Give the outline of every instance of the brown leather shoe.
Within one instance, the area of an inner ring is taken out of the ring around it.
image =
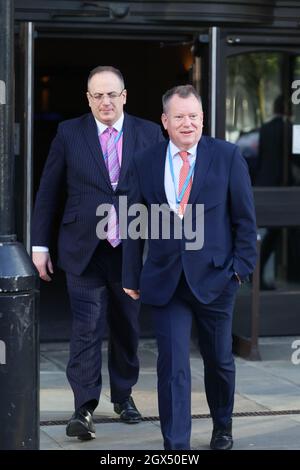
[[[114,410],[119,416],[120,414],[120,420],[128,424],[134,424],[140,422],[142,418],[141,414],[139,412],[136,407],[132,397],[130,396],[129,398],[125,400],[121,403],[114,403]]]

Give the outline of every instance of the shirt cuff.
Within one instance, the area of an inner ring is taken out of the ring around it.
[[[42,246],[32,246],[32,252],[49,252],[49,251],[48,247]]]

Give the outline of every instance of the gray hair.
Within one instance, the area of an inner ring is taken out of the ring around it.
[[[200,95],[198,93],[195,88],[191,85],[179,85],[181,86],[176,86],[166,91],[166,93],[162,96],[162,100],[163,112],[166,113],[167,111],[168,104],[171,98],[175,95],[177,95],[182,98],[187,98],[190,96],[195,96],[199,102],[202,109],[202,103]]]
[[[117,77],[120,81],[123,89],[125,89],[125,84],[123,76],[121,72],[116,68],[112,66],[98,66],[92,70],[91,71],[89,74],[87,82],[87,87],[89,87],[89,84],[91,79],[94,75],[103,73],[104,72],[110,72],[117,76]]]

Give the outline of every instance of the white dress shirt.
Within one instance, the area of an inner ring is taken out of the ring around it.
[[[124,115],[122,112],[122,114],[118,120],[111,126],[119,132],[122,130],[123,126],[124,119]],[[97,127],[98,131],[98,135],[102,134],[109,126],[101,122],[95,118],[95,120]]]
[[[180,150],[171,140],[170,142],[166,153],[164,183],[165,192],[169,206],[177,214],[178,210],[176,202],[176,198],[169,160],[169,146],[173,163],[175,182],[177,195],[178,197],[179,180],[180,170],[183,163],[182,159],[179,154]],[[197,150],[197,144],[187,150],[188,154],[188,158],[190,166],[192,166],[196,160]]]

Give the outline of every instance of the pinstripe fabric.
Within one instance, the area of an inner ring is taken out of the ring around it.
[[[162,139],[160,127],[153,123],[125,114],[123,126],[122,161],[118,184],[115,192],[112,187],[108,171],[105,164],[94,117],[90,114],[60,124],[56,136],[53,141],[43,173],[34,209],[32,231],[32,244],[39,246],[51,246],[51,237],[56,213],[61,203],[60,193],[66,189],[67,197],[60,228],[58,244],[58,264],[66,272],[68,289],[73,319],[70,352],[70,359],[67,369],[68,378],[74,394],[75,408],[90,400],[99,400],[101,388],[101,344],[107,321],[109,328],[109,353],[108,362],[111,390],[111,398],[113,402],[121,402],[130,395],[132,386],[136,383],[139,369],[137,356],[139,303],[132,301],[124,292],[121,285],[122,255],[122,244],[114,248],[105,240],[100,242],[95,231],[100,219],[96,214],[97,207],[101,204],[113,204],[118,212],[118,197],[129,192],[128,170],[134,154]]]
[[[67,376],[75,397],[75,410],[88,401],[93,400],[99,400],[102,383],[101,367],[102,363],[102,339],[108,326],[109,335],[108,368],[110,381],[111,401],[115,403],[121,402],[130,396],[132,388],[137,381],[139,368],[137,353],[139,330],[138,318],[139,304],[128,297],[122,289],[121,278],[122,246],[114,248],[104,241],[100,244],[83,277],[67,273],[67,282],[73,318],[70,348],[70,358],[67,368]]]
[[[80,275],[87,266],[99,242],[96,233],[96,226],[100,219],[96,214],[96,210],[99,204],[113,204],[118,205],[118,196],[126,194],[128,190],[128,170],[134,154],[141,151],[162,139],[161,128],[157,124],[125,114],[123,130],[122,161],[119,183],[115,193],[112,188],[100,145],[96,123],[91,113],[76,119],[64,122],[59,125],[57,134],[52,143],[46,164],[44,169],[36,199],[33,216],[32,231],[32,244],[38,246],[51,246],[54,222],[58,207],[61,203],[60,195],[62,191],[67,190],[67,197],[59,233],[58,246],[58,263],[63,270]]]

